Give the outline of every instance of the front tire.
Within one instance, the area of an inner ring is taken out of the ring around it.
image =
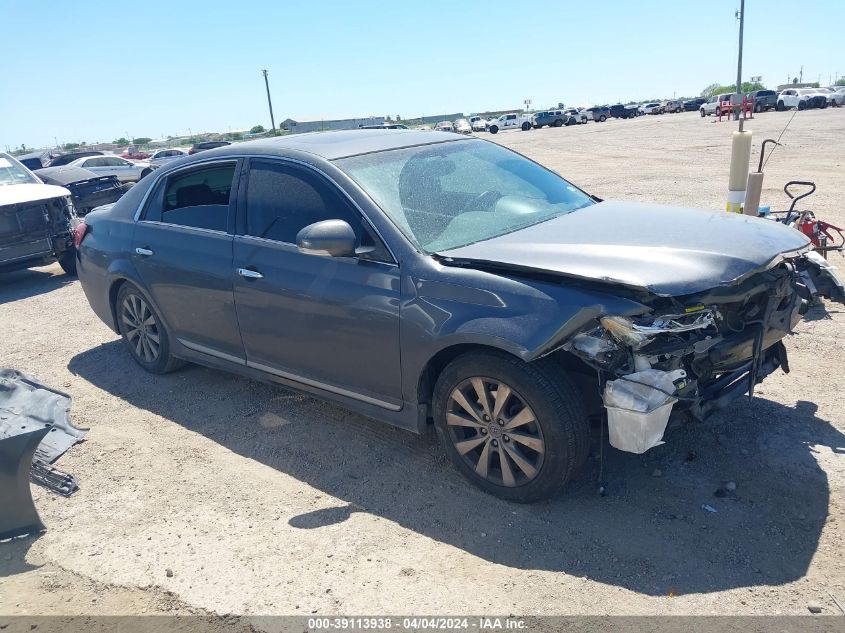
[[[144,294],[133,284],[126,282],[119,289],[115,303],[115,311],[119,329],[125,345],[136,362],[149,372],[159,374],[167,373],[181,365],[181,361],[171,356],[168,334],[160,318]]]
[[[463,475],[486,492],[507,500],[524,503],[547,499],[559,491],[585,461],[589,447],[589,423],[581,399],[573,383],[558,365],[551,361],[543,360],[527,363],[506,354],[493,352],[478,352],[464,355],[449,364],[439,377],[434,390],[434,416],[437,433],[449,458]]]
[[[608,118],[604,115],[601,115],[599,118],[599,122],[605,122],[607,119]]]
[[[489,128],[489,132],[492,134],[496,134],[499,130],[497,126],[494,125]]]
[[[524,122],[521,126],[522,131],[529,131],[531,128],[531,124],[527,122]]]
[[[785,108],[784,104],[782,101],[778,101],[776,106],[776,110],[779,111],[783,111]]]

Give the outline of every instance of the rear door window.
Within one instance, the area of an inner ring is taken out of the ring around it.
[[[158,203],[151,206],[144,219],[182,226],[226,232],[228,224],[229,204],[236,165],[235,161],[204,166],[170,175],[163,186]]]

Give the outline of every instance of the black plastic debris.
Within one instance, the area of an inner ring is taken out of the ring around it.
[[[39,444],[49,431],[43,427],[39,429],[29,430],[0,439],[0,540],[44,531],[45,527],[41,521],[33,502],[29,481],[29,474],[34,455]]]
[[[40,531],[44,528],[33,502],[30,489],[30,480],[66,497],[74,493],[79,487],[74,477],[57,469],[51,465],[74,444],[83,440],[88,430],[74,427],[70,420],[71,397],[13,369],[0,369],[0,538],[9,538]]]

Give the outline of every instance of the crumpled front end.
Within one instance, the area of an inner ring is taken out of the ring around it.
[[[655,297],[648,303],[652,311],[642,316],[628,317],[605,315],[567,341],[563,348],[599,371],[603,381],[604,402],[609,414],[609,423],[641,425],[639,439],[617,447],[639,453],[659,444],[670,411],[701,419],[744,394],[753,395],[755,386],[778,368],[788,373],[787,352],[782,340],[800,321],[812,302],[820,295],[845,304],[845,288],[831,266],[817,252],[782,258],[779,263],[736,284],[680,297]],[[660,420],[655,421],[653,413],[661,409]],[[611,444],[615,437],[611,426]],[[643,443],[642,437],[653,438]]]

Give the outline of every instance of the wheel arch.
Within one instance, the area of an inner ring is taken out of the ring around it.
[[[420,372],[417,384],[417,398],[419,406],[425,410],[425,422],[430,425],[432,414],[431,409],[435,384],[442,371],[453,361],[459,357],[472,353],[483,352],[509,356],[509,357],[521,359],[520,355],[513,350],[482,343],[455,343],[439,350],[427,361]]]

